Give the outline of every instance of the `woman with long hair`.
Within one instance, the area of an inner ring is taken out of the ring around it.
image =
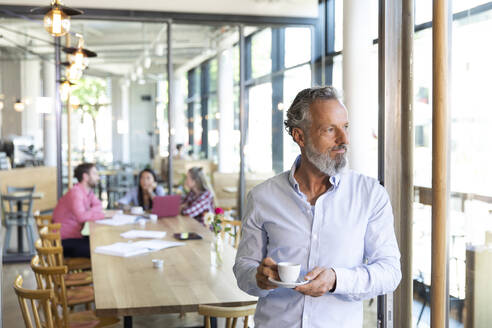
[[[118,201],[119,205],[128,206],[132,205],[135,206],[141,206],[144,210],[148,210],[152,208],[153,204],[153,200],[155,196],[161,196],[165,195],[164,189],[160,186],[158,186],[156,180],[157,180],[156,175],[152,169],[146,168],[140,172],[138,177],[139,185],[129,190],[125,196]]]
[[[194,167],[189,169],[186,176],[185,187],[189,190],[184,199],[181,206],[181,212],[183,215],[187,215],[203,223],[203,216],[205,212],[213,212],[214,208],[214,195],[213,190],[208,182],[206,177],[201,167]]]

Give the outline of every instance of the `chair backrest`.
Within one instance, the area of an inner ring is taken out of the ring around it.
[[[41,239],[38,239],[35,243],[35,247],[40,259],[40,264],[43,266],[50,267],[63,266],[63,248],[58,246],[48,247],[43,246]]]
[[[34,193],[35,191],[36,186],[28,187],[19,187],[7,186],[7,193],[21,192]]]
[[[40,290],[30,290],[22,287],[23,279],[21,275],[18,275],[14,282],[13,287],[18,298],[23,318],[27,328],[31,328],[35,327],[40,328],[53,328],[52,308],[52,304],[54,297],[54,293],[52,289]],[[42,319],[38,310],[42,309],[43,318]],[[33,326],[33,321],[31,317],[31,312],[34,319],[35,326]],[[28,303],[30,303],[30,308],[28,304]]]
[[[67,266],[43,266],[40,257],[37,255],[31,259],[31,267],[35,275],[38,289],[43,290],[53,290],[54,294],[52,305],[52,311],[57,327],[69,327],[68,315],[67,296],[64,276],[68,271]],[[62,317],[60,318],[58,309],[61,308]]]
[[[7,220],[11,219],[12,220],[26,220],[32,217],[32,206],[33,204],[32,193],[27,193],[23,195],[1,195],[1,203],[2,213]],[[5,205],[8,204],[8,206]]]
[[[248,315],[254,315],[256,307],[256,303],[251,305],[235,307],[225,307],[206,305],[199,305],[198,309],[198,313],[205,317],[205,328],[211,328],[210,317],[217,317],[226,318],[226,328],[235,328],[237,323],[237,319],[244,316],[244,323],[243,327],[246,328],[248,327]]]
[[[43,226],[46,225],[51,224],[53,223],[53,219],[51,214],[42,215],[38,214],[35,214],[34,216],[38,229]]]
[[[45,226],[40,229],[39,230],[39,235],[41,240],[44,247],[62,247],[61,238],[61,236],[59,230],[57,231],[51,231],[49,226]]]

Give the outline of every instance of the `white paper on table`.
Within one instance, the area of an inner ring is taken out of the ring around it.
[[[95,252],[97,253],[118,256],[123,257],[127,257],[142,254],[149,252],[149,249],[140,246],[133,243],[118,242],[110,245],[96,247]]]
[[[104,219],[96,221],[97,223],[115,226],[123,225],[132,224],[136,222],[136,216],[129,215],[123,214],[115,214],[112,218],[108,219]]]
[[[148,252],[161,250],[167,248],[186,245],[182,242],[177,242],[158,240],[147,240],[149,241],[129,242],[120,242],[109,245],[96,247],[95,252],[97,253],[117,256],[124,257],[128,257],[148,253]]]
[[[141,247],[146,248],[153,251],[161,250],[167,248],[175,247],[180,246],[184,246],[185,244],[184,242],[180,242],[166,241],[156,239],[152,239],[152,240],[139,241],[132,244],[137,244]]]
[[[120,234],[123,238],[132,239],[139,238],[143,238],[160,239],[165,237],[167,232],[163,231],[159,231],[139,230],[131,230]]]

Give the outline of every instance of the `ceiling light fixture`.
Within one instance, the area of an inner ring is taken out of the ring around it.
[[[14,104],[14,110],[18,112],[22,112],[25,108],[25,104],[19,99],[18,98]]]
[[[98,54],[94,52],[87,49],[83,48],[84,44],[84,40],[81,34],[76,34],[79,39],[77,47],[64,47],[63,50],[65,53],[69,54],[69,60],[72,65],[74,65],[82,70],[88,67],[88,58],[96,57]]]
[[[61,100],[65,102],[66,101],[67,101],[70,95],[72,82],[71,84],[70,81],[66,80],[64,80],[60,85],[59,89],[60,95]]]
[[[45,14],[43,22],[44,22],[44,27],[48,33],[50,33],[52,36],[59,37],[63,36],[69,32],[70,28],[70,16],[73,16],[83,14],[82,10],[75,9],[65,6],[58,0],[52,0],[50,6],[40,7],[31,9],[31,12],[37,12],[35,13]]]

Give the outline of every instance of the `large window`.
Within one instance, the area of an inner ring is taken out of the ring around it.
[[[487,237],[492,229],[492,174],[489,169],[492,158],[492,138],[488,137],[492,118],[489,81],[492,73],[492,45],[486,41],[492,26],[492,11],[474,10],[474,15],[469,11],[467,16],[456,19],[452,27],[451,71],[452,81],[451,93],[450,160],[450,189],[448,254],[450,327],[463,327],[465,320],[474,320],[474,326],[489,326],[491,318],[488,311],[479,312],[491,306],[483,296],[489,294],[481,279],[492,274],[486,263],[490,251],[486,251]],[[424,309],[422,303],[428,301],[431,270],[431,255],[429,251],[431,244],[432,122],[432,30],[428,28],[415,33],[414,50],[414,122],[415,126],[414,175],[416,198],[414,209],[413,273],[417,282],[415,293],[417,311],[424,310],[420,322],[429,323],[429,311]],[[416,24],[431,20],[432,9],[426,1],[416,1]],[[484,3],[484,1],[457,1],[453,2],[453,12],[461,12]]]
[[[284,78],[283,90],[284,94],[282,107],[284,120],[287,119],[287,112],[288,108],[292,103],[295,97],[300,90],[310,87],[311,83],[311,70],[309,65],[304,65],[286,72]],[[295,159],[300,153],[299,147],[285,129],[283,129],[283,141],[284,147],[283,166],[284,170],[289,170],[291,167]]]

